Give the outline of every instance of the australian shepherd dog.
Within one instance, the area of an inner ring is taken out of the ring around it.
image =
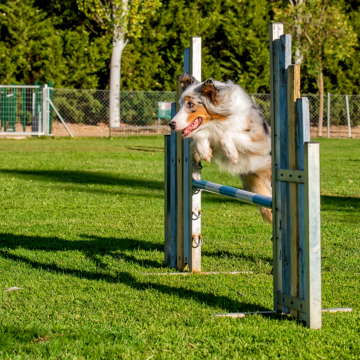
[[[239,176],[242,181],[244,190],[272,197],[271,180],[271,138],[269,128],[260,110],[241,86],[237,85],[230,81],[225,83],[209,79],[201,83],[185,72],[180,77],[180,85],[184,89],[180,101],[180,110],[168,125],[175,131],[181,131],[183,138],[191,138],[194,160],[199,163],[202,158],[207,162],[214,161],[220,169]],[[264,220],[272,222],[272,214],[270,209],[259,207],[260,211]]]

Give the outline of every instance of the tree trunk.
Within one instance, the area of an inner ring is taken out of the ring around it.
[[[110,73],[110,110],[109,116],[110,120],[109,123],[111,128],[120,127],[120,88],[121,66],[121,61],[122,53],[127,43],[124,39],[125,35],[124,33],[118,33],[117,29],[115,29],[114,32],[113,46],[111,58]]]
[[[303,58],[303,56],[301,52],[301,41],[302,29],[300,23],[301,25],[302,18],[299,12],[298,12],[296,16],[295,23],[296,21],[296,39],[295,58],[295,64],[300,65],[301,65]],[[297,0],[296,3],[297,7],[299,5],[302,5],[304,1],[302,0]]]
[[[322,69],[318,76],[318,86],[320,93],[320,105],[319,114],[318,133],[318,137],[322,137],[323,119],[324,100],[324,89],[323,74]]]

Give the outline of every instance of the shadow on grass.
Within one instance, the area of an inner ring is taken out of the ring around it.
[[[154,193],[150,188],[150,193],[135,191],[132,189],[127,189],[123,191],[116,190],[119,188],[103,189],[105,188],[94,188],[78,186],[72,185],[74,184],[58,185],[57,184],[52,186],[58,190],[72,191],[73,192],[93,194],[100,195],[113,195],[111,196],[121,195],[121,199],[124,199],[126,197],[131,197],[156,198],[163,199],[164,195],[161,193]]]
[[[2,258],[25,263],[33,268],[61,275],[74,276],[81,279],[85,279],[97,281],[101,280],[110,283],[121,283],[136,290],[154,289],[160,293],[195,301],[206,306],[220,308],[228,312],[269,310],[261,306],[241,301],[237,301],[229,298],[223,295],[218,295],[208,292],[181,287],[160,284],[156,282],[151,281],[151,277],[145,276],[135,276],[128,272],[119,272],[115,274],[106,273],[101,271],[97,272],[69,268],[52,263],[51,264],[30,259],[22,255],[15,254],[9,251],[10,249],[23,248],[21,249],[54,251],[69,250],[76,250],[81,251],[87,256],[97,262],[99,268],[106,268],[106,264],[103,264],[99,255],[112,254],[111,252],[117,250],[133,250],[141,248],[149,251],[158,249],[159,245],[143,241],[125,238],[125,239],[86,237],[89,240],[73,241],[68,241],[54,237],[48,238],[29,237],[10,234],[0,234],[0,254]],[[143,263],[143,260],[139,260],[131,255],[126,255],[125,260]],[[160,267],[158,262],[148,261],[151,266]],[[124,253],[119,256],[123,258]],[[198,287],[197,281],[195,286]]]
[[[5,248],[14,250],[20,248],[30,250],[41,250],[50,252],[63,251],[77,251],[81,252],[88,258],[94,262],[99,268],[106,269],[107,265],[103,262],[101,257],[108,255],[116,259],[121,259],[128,262],[136,263],[143,267],[146,266],[156,268],[161,268],[164,266],[157,261],[145,259],[139,259],[127,252],[137,250],[153,251],[162,250],[162,245],[155,244],[148,241],[137,240],[126,238],[111,238],[83,235],[84,240],[76,240],[72,241],[66,240],[56,237],[50,237],[46,238],[8,234],[4,233],[0,235],[0,249]]]
[[[321,203],[322,209],[323,207],[325,211],[329,210],[333,211],[334,210],[349,211],[354,212],[358,212],[360,208],[360,197],[348,197],[336,196],[322,195],[321,198]]]
[[[105,281],[109,283],[120,283],[130,287],[135,290],[142,291],[149,289],[154,289],[160,293],[195,301],[201,304],[211,307],[221,308],[228,312],[237,312],[242,311],[247,312],[254,311],[269,310],[255,304],[243,302],[239,302],[222,295],[216,295],[210,292],[206,292],[178,287],[160,284],[156,282],[148,281],[143,278],[136,277],[130,273],[126,272],[119,272],[115,275],[97,272],[93,272],[84,270],[72,269],[61,267],[55,264],[49,264],[31,260],[23,256],[4,251],[0,251],[0,256],[6,259],[10,259],[16,262],[22,262],[29,265],[33,268],[61,275],[75,276],[81,279],[85,279],[99,281]]]
[[[202,250],[202,255],[203,255],[207,257],[220,258],[224,257],[242,259],[256,264],[259,260],[264,261],[262,262],[267,262],[272,265],[273,263],[273,258],[271,257],[262,256],[258,255],[252,255],[241,253],[240,254],[232,253],[228,251],[212,251]]]
[[[137,146],[127,146],[126,149],[135,151],[144,152],[151,152],[149,153],[158,152],[164,152],[164,148],[162,147],[155,147]]]
[[[151,189],[164,189],[164,185],[162,181],[124,177],[124,176],[111,173],[86,171],[62,170],[14,170],[6,169],[0,171],[2,173],[12,175],[12,176],[16,175],[21,178],[39,181],[69,183],[103,185],[111,185],[127,187],[139,187]]]

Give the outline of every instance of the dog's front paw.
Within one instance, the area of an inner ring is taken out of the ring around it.
[[[212,150],[210,147],[206,153],[202,153],[200,154],[201,158],[205,160],[207,162],[211,162],[212,154]]]
[[[239,159],[239,155],[237,151],[236,153],[232,154],[230,154],[229,158],[232,164],[233,163],[235,166],[235,163],[236,165]]]

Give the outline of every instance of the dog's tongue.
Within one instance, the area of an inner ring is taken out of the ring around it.
[[[193,131],[200,126],[201,122],[201,118],[197,118],[187,127],[183,130],[182,134],[183,136],[187,136],[189,134]]]

